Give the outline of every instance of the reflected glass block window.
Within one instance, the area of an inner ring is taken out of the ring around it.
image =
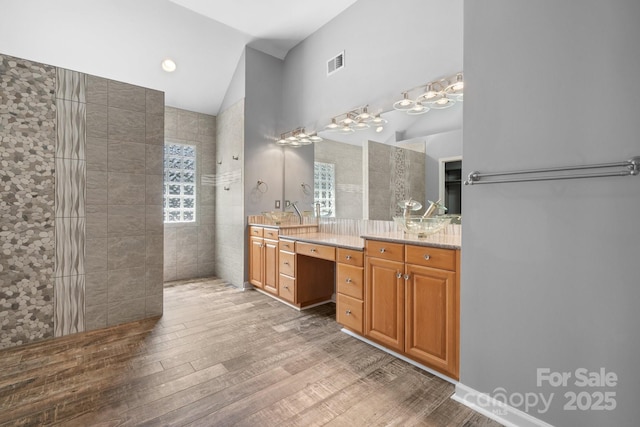
[[[335,164],[318,162],[314,162],[314,205],[320,202],[320,213],[322,217],[335,217]]]
[[[164,223],[196,222],[196,147],[191,145],[179,144],[166,142],[164,148],[164,195],[163,199]]]

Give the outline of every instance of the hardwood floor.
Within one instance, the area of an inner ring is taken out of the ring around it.
[[[433,426],[500,426],[494,422],[449,399],[454,390],[452,385],[341,332],[335,321],[335,306],[331,304],[299,312],[254,291],[240,292],[220,279],[195,281],[165,288],[165,313],[162,318],[135,322],[110,328],[0,351],[0,425],[136,426],[145,425],[182,426],[304,426],[317,425],[340,426],[414,425]]]

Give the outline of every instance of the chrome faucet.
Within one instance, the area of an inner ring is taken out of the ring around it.
[[[299,218],[299,224],[303,224],[303,218],[301,213],[299,209],[296,204],[298,202],[292,202],[291,205],[294,209]]]

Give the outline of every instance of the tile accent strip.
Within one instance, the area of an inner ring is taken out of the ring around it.
[[[55,249],[54,336],[58,337],[72,333],[84,331],[85,295],[86,187],[87,178],[85,157],[86,147],[86,125],[87,121],[86,102],[86,76],[81,73],[58,68],[56,72],[56,82],[57,134],[55,154],[56,173],[55,190]]]
[[[75,276],[55,277],[55,336],[57,337],[84,331],[84,317],[85,275],[73,275]]]

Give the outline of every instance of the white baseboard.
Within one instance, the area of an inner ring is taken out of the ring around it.
[[[406,362],[417,367],[434,375],[442,379],[455,385],[457,384],[457,381],[447,376],[428,367],[391,350],[370,340],[359,335],[345,328],[342,328],[341,331],[368,344],[373,346]]]
[[[508,427],[553,427],[553,426],[522,411],[497,400],[486,394],[466,386],[457,382],[454,395],[450,398]]]

